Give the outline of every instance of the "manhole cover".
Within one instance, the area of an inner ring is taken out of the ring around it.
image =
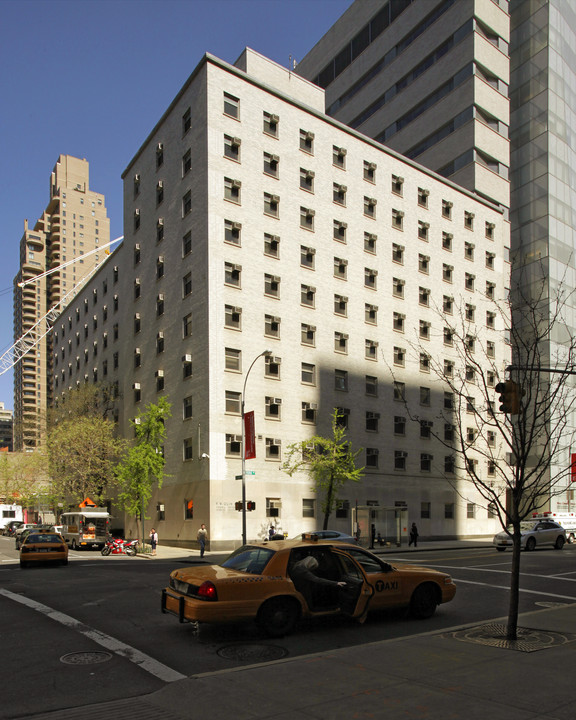
[[[226,659],[247,662],[247,661],[255,663],[264,662],[281,659],[289,653],[285,648],[269,645],[245,644],[234,645],[224,646],[217,651],[218,655]]]
[[[92,652],[78,652],[66,654],[60,658],[60,661],[66,664],[75,665],[88,665],[102,663],[109,660],[113,657],[110,653],[102,651],[94,651]]]

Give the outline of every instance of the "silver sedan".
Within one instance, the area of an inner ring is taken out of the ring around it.
[[[540,520],[538,521],[525,521],[520,524],[521,538],[521,547],[528,551],[534,550],[537,545],[551,545],[556,549],[561,550],[566,542],[566,533],[563,527],[551,520]],[[503,551],[508,547],[513,547],[512,530],[511,525],[508,529],[510,533],[503,531],[495,535],[493,542],[498,551]]]

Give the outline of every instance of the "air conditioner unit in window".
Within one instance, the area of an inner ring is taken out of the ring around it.
[[[157,188],[159,189],[163,188],[163,181],[161,180],[159,180],[157,184]]]
[[[160,301],[164,301],[165,297],[164,293],[159,293],[157,296],[157,300]]]
[[[236,188],[237,189],[241,187],[241,181],[237,180],[232,180],[231,185],[232,188]]]
[[[236,231],[240,231],[242,227],[242,224],[239,222],[232,222],[231,227],[232,230]]]
[[[279,162],[279,156],[277,155],[270,155],[269,161],[271,164],[275,164]]]
[[[140,383],[134,383],[132,387],[135,390],[140,390],[141,386]]]
[[[273,356],[272,358],[271,356],[270,362],[274,364],[280,364],[281,362],[281,358],[277,356]]]
[[[164,218],[158,218],[157,222],[157,226],[160,227],[162,227],[164,224]]]
[[[282,399],[280,398],[274,398],[273,400],[273,404],[278,405],[282,404]]]
[[[279,439],[273,439],[272,445],[273,444],[275,446],[280,446],[281,444],[281,440]]]
[[[162,152],[163,150],[163,143],[158,143],[157,148],[157,152]]]
[[[309,131],[305,133],[305,136],[306,140],[313,140],[315,136],[313,132]]]
[[[241,314],[241,308],[239,307],[233,307],[232,310],[233,313],[239,315]]]
[[[191,354],[186,354],[182,356],[182,362],[190,362],[192,361],[192,357]]]
[[[269,123],[272,124],[278,124],[279,122],[279,116],[276,114],[271,114],[269,117]]]
[[[157,370],[155,373],[155,377],[159,378],[164,377],[164,371],[162,370]]]
[[[233,137],[232,140],[232,145],[239,146],[241,145],[241,139],[238,137]]]
[[[318,408],[318,404],[316,403],[309,403],[309,408],[312,410],[317,410]]]
[[[280,195],[271,195],[270,198],[270,202],[273,204],[278,204],[280,199],[279,196]]]
[[[163,339],[164,337],[164,332],[161,331],[157,333],[157,339]]]

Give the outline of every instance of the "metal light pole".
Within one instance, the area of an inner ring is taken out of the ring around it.
[[[242,471],[241,475],[242,487],[242,544],[246,545],[246,493],[245,470],[246,453],[245,442],[245,395],[247,382],[251,369],[259,358],[265,356],[270,356],[273,352],[267,349],[258,355],[252,362],[246,374],[243,387],[241,402],[242,448]]]

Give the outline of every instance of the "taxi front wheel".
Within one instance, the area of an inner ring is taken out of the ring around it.
[[[417,587],[412,596],[410,604],[410,611],[413,616],[419,619],[426,619],[432,617],[435,613],[438,602],[436,588],[430,584],[425,584]]]
[[[260,609],[258,616],[258,623],[265,633],[271,637],[281,637],[290,633],[295,627],[298,617],[298,608],[295,601],[285,598],[274,598],[266,602]]]

